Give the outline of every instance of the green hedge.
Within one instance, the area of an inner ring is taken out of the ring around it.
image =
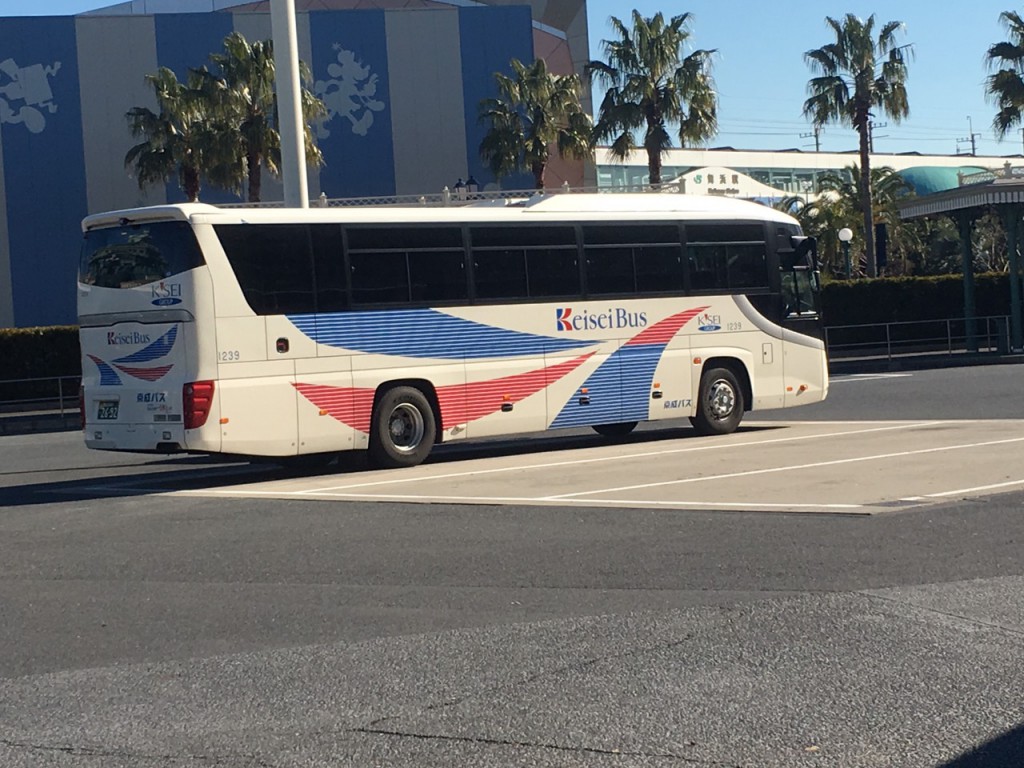
[[[51,327],[12,329],[0,329],[0,380],[34,378],[54,376],[77,375],[80,371],[80,353],[78,328],[74,326],[55,326]]]
[[[872,280],[830,281],[823,286],[823,313],[826,326],[888,323],[953,318],[962,318],[964,314],[963,282],[961,275],[945,275],[932,277],[912,277],[884,278]],[[1010,314],[1009,276],[1005,273],[986,273],[975,276],[975,315],[979,317]]]

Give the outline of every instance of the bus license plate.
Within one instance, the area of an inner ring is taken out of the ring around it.
[[[100,401],[98,405],[97,420],[116,420],[118,417],[118,401]]]

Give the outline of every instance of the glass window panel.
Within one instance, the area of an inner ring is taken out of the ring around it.
[[[203,257],[190,226],[185,222],[159,222],[93,230],[86,232],[81,252],[79,279],[83,284],[109,288],[131,288],[164,279],[205,264]]]
[[[429,248],[462,248],[461,229],[453,227],[430,227],[420,226],[416,227],[392,225],[383,227],[347,227],[348,247],[353,250],[405,250]]]
[[[590,294],[632,293],[636,289],[633,262],[633,250],[628,247],[606,247],[604,248],[590,248],[585,251],[587,263],[587,286]]]
[[[767,287],[768,279],[765,255],[765,249],[763,245],[727,245],[727,260],[728,282],[730,288],[754,288]]]
[[[349,306],[346,282],[347,274],[344,261],[340,226],[333,224],[316,224],[309,227],[312,248],[316,281],[316,308],[318,312],[335,312],[347,310]]]
[[[412,301],[418,303],[439,304],[466,301],[468,292],[464,250],[450,251],[410,252],[408,258]]]
[[[477,298],[484,299],[513,298],[524,298],[528,296],[527,287],[525,252],[519,249],[474,250],[474,281]]]
[[[527,249],[528,288],[530,297],[579,296],[581,291],[577,254],[576,248]]]
[[[215,228],[244,295],[254,312],[261,315],[310,313],[315,311],[315,298],[309,234],[306,225],[288,224],[256,225],[251,224],[221,225]]]
[[[353,305],[392,303],[404,303],[409,301],[409,278],[406,265],[406,253],[377,252],[371,253],[363,253],[350,253],[352,300]]]
[[[684,273],[680,246],[657,246],[649,245],[634,248],[637,291],[641,293],[661,293],[682,291],[684,287]]]
[[[726,271],[726,257],[725,246],[719,245],[688,245],[687,250],[691,289],[697,291],[724,290],[728,288],[728,283]]]
[[[585,226],[583,229],[585,245],[623,245],[643,243],[678,243],[680,239],[678,226],[674,224],[663,225],[626,223],[595,226]]]
[[[764,241],[764,230],[762,224],[711,223],[707,224],[686,224],[686,237],[688,243],[721,242]]]
[[[813,274],[807,270],[788,270],[781,273],[781,282],[784,305],[784,313],[788,316],[815,315],[815,293],[813,283]]]
[[[575,230],[571,227],[536,226],[531,224],[516,226],[481,226],[470,229],[473,248],[488,247],[516,248],[533,246],[576,245]]]

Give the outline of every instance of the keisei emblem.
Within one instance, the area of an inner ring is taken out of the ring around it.
[[[697,318],[698,326],[698,330],[704,332],[713,332],[721,329],[721,319],[719,315],[713,315],[708,313],[704,313]]]
[[[158,306],[168,306],[182,303],[181,295],[182,287],[180,283],[166,283],[162,281],[151,288],[151,304]]]

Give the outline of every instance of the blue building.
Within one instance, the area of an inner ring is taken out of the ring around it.
[[[183,200],[176,183],[140,190],[123,165],[125,154],[134,143],[124,114],[136,106],[157,106],[144,76],[166,66],[183,79],[189,67],[203,66],[233,30],[252,40],[271,38],[269,3],[232,0],[135,0],[73,17],[0,18],[0,328],[75,323],[75,280],[82,218],[88,213]],[[300,57],[311,66],[316,92],[329,108],[328,118],[315,127],[326,165],[310,174],[310,197],[433,193],[472,175],[484,186],[494,181],[477,152],[485,128],[477,120],[479,100],[494,94],[494,72],[508,71],[509,59],[545,58],[553,72],[577,72],[588,57],[585,0],[516,4],[490,0],[296,0]],[[554,164],[553,184],[583,182],[582,164]],[[282,188],[264,173],[263,200],[282,200]],[[233,195],[206,187],[200,197],[207,202],[238,201]]]

